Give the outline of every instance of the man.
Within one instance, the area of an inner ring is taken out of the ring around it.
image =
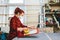
[[[11,40],[16,37],[19,36],[19,37],[23,37],[24,36],[24,32],[22,30],[21,32],[18,30],[21,30],[20,27],[28,27],[24,25],[23,25],[19,18],[20,18],[24,15],[24,11],[21,9],[17,7],[14,12],[14,17],[11,18],[10,23],[10,30],[9,34],[7,38],[7,40]],[[19,32],[18,33],[18,31],[19,31]],[[18,34],[19,34],[19,35],[18,36]]]

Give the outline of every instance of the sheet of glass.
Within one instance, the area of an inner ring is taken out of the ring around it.
[[[0,14],[3,14],[4,12],[4,7],[0,7]]]
[[[9,3],[23,3],[23,0],[9,0]]]
[[[19,7],[20,9],[24,10],[24,6],[10,6],[9,9],[9,14],[14,14],[14,12],[15,8]]]
[[[3,17],[1,15],[0,17],[0,23],[4,22],[3,21]]]

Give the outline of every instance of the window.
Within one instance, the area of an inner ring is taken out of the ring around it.
[[[23,0],[9,0],[9,3],[23,3]]]
[[[24,6],[23,6],[19,6],[22,4],[23,5],[24,3],[23,4],[24,0],[0,0],[0,23],[1,31],[9,33],[9,18],[13,16],[13,15],[10,14],[14,14],[14,11],[16,7],[19,7],[24,10]],[[9,5],[10,6],[7,5],[8,3]],[[16,5],[19,4],[18,6]],[[8,28],[7,30],[5,29]],[[6,3],[6,7],[5,5]],[[12,4],[13,4],[13,5],[12,6]],[[4,6],[1,6],[2,5]]]
[[[14,11],[16,7],[20,7],[20,8],[24,10],[24,6],[20,6],[20,5],[17,6],[17,4],[25,4],[23,2],[25,1],[23,0],[9,0],[9,4],[14,4],[11,6],[9,6],[9,15],[10,17],[14,15],[10,15],[10,14],[14,14]],[[15,5],[16,3],[16,6],[13,5]]]
[[[9,8],[9,17],[12,17],[14,15],[10,15],[10,14],[14,14],[14,11],[16,7],[18,7],[23,10],[25,9],[24,6],[10,6]]]

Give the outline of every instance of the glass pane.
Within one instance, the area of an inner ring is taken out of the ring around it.
[[[7,7],[0,7],[0,14],[7,14],[8,12]]]
[[[8,23],[8,16],[3,16],[3,23]]]
[[[14,16],[14,11],[16,7],[17,6],[10,6],[9,9],[9,18],[10,18]],[[18,6],[20,9],[25,10],[24,6]],[[25,17],[22,19],[22,22],[25,22],[23,20]],[[11,19],[9,19],[9,20],[10,20]]]
[[[15,11],[16,6],[10,6],[9,9],[9,14],[14,14],[14,9]],[[24,6],[18,6],[20,9],[24,10]]]
[[[1,27],[1,31],[4,32],[9,33],[9,29],[10,30],[8,25],[3,25],[3,27]]]
[[[4,14],[4,7],[0,7],[0,14]]]
[[[0,23],[4,22],[3,21],[3,16],[0,16]]]
[[[0,4],[4,4],[9,3],[7,1],[9,0],[0,0]]]
[[[23,0],[9,0],[9,3],[23,3]]]

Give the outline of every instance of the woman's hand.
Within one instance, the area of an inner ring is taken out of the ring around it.
[[[17,28],[18,31],[22,31],[28,28]]]
[[[32,26],[28,26],[28,28],[32,28],[32,29],[36,27]]]
[[[23,31],[23,28],[17,28],[18,31]]]

